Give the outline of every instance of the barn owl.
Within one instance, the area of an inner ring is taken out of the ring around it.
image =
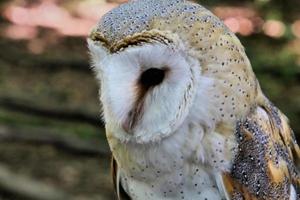
[[[88,41],[93,68],[100,85],[100,101],[102,105],[107,138],[112,154],[113,177],[117,194],[119,199],[144,200],[178,199],[197,200],[251,200],[289,200],[300,199],[300,181],[297,167],[300,151],[287,119],[263,94],[244,49],[237,37],[212,13],[200,5],[184,0],[137,0],[124,4],[107,13],[90,33]]]

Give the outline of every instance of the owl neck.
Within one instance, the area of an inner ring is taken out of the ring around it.
[[[227,171],[230,169],[232,157],[233,156],[232,151],[235,147],[235,142],[234,138],[227,135],[225,136],[216,132],[208,127],[191,122],[184,122],[182,126],[173,134],[169,137],[162,139],[161,141],[154,144],[143,144],[143,145],[130,142],[124,143],[113,137],[109,137],[108,140],[114,157],[118,164],[120,170],[128,176],[131,176],[141,180],[147,176],[147,180],[157,177],[158,173],[162,175],[172,174],[175,171],[181,170],[192,165],[197,165],[204,168],[210,168],[211,170],[222,171]]]

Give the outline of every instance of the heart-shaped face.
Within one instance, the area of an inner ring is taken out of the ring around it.
[[[196,85],[199,78],[201,69],[198,62],[188,57],[181,49],[177,48],[172,44],[163,44],[159,42],[148,43],[144,43],[134,46],[130,46],[114,53],[104,55],[101,60],[97,60],[97,56],[104,50],[99,46],[90,40],[90,47],[94,61],[96,71],[100,80],[101,88],[101,98],[106,126],[117,138],[143,143],[159,140],[169,135],[179,127],[186,117],[193,102],[196,92]]]

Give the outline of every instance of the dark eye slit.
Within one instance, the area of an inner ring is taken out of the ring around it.
[[[143,87],[147,89],[151,87],[153,87],[162,83],[165,77],[166,70],[165,69],[151,68],[143,72],[140,77],[139,82]]]

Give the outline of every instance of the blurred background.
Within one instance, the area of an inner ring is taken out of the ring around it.
[[[110,156],[104,133],[103,126],[100,120],[97,85],[89,66],[89,59],[85,39],[90,29],[103,14],[125,1],[118,0],[3,0],[0,3],[0,129],[0,200],[56,200],[60,199],[89,200],[106,200],[113,199],[112,184],[110,179],[109,164]],[[199,2],[209,8],[224,21],[227,26],[238,35],[245,47],[264,92],[289,118],[296,135],[300,133],[300,0],[203,0]]]

